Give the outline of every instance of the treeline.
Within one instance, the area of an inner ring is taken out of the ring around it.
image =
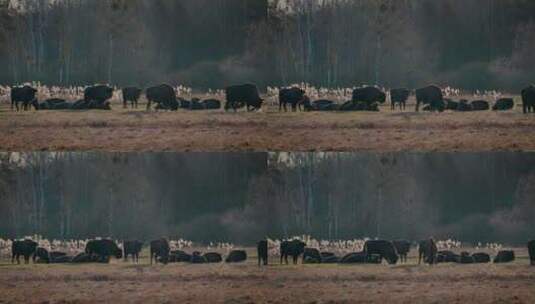
[[[487,89],[518,90],[535,79],[535,56],[532,51],[535,47],[535,2],[528,0],[451,0],[437,1],[415,0],[194,0],[58,0],[5,0],[0,3],[0,64],[6,68],[0,70],[0,83],[17,83],[33,80],[62,85],[104,83],[145,86],[160,82],[179,83],[198,88],[221,88],[231,83],[253,81],[260,85],[280,85],[304,81],[323,86],[352,86],[358,84],[379,84],[389,87],[407,86],[412,88],[433,82],[468,89]]]
[[[247,153],[243,154],[207,153],[164,153],[148,154],[94,153],[5,153],[0,155],[0,235],[4,237],[21,236],[37,233],[52,238],[85,238],[99,236],[148,239],[164,236],[202,241],[228,241],[249,245],[265,236],[276,238],[307,234],[324,239],[349,239],[367,237],[420,239],[431,236],[441,239],[452,237],[466,241],[521,243],[532,237],[532,225],[535,214],[533,199],[535,195],[535,155],[528,153],[488,153],[484,154],[432,153],[428,154],[306,153]]]

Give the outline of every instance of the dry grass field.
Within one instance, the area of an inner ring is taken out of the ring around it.
[[[381,265],[300,265],[280,266],[274,257],[269,267],[258,267],[255,262],[254,250],[250,249],[251,255],[246,263],[230,265],[225,263],[206,265],[176,264],[149,266],[145,257],[139,265],[114,261],[109,265],[94,264],[78,265],[11,265],[5,260],[0,263],[0,303],[230,303],[479,303],[535,303],[535,267],[528,266],[527,250],[517,250],[518,258],[514,263],[500,265],[490,264],[471,265],[441,264],[433,267],[416,265],[416,256],[411,256],[408,264],[395,266]]]
[[[512,111],[498,113],[490,111],[463,113],[456,112],[434,113],[414,112],[414,105],[410,104],[406,112],[392,112],[386,103],[379,113],[331,113],[325,112],[303,113],[279,113],[277,107],[272,104],[257,113],[226,113],[222,110],[208,111],[146,112],[142,103],[139,110],[124,110],[119,102],[113,102],[113,111],[68,111],[12,112],[6,103],[0,104],[0,150],[18,151],[31,150],[164,151],[380,151],[535,151],[535,115],[523,115],[517,99],[517,107]]]

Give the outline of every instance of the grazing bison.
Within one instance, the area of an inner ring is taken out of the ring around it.
[[[367,86],[369,87],[358,88],[354,90],[352,96],[352,100],[354,103],[363,102],[369,106],[374,103],[384,103],[386,100],[386,94],[379,89],[375,87],[371,87]]]
[[[445,110],[445,105],[443,99],[443,95],[441,89],[436,86],[432,85],[423,88],[417,89],[415,93],[416,95],[416,111],[418,112],[421,104],[428,105],[431,111],[437,111],[441,112]]]
[[[378,255],[382,261],[383,257],[389,264],[396,264],[399,258],[396,252],[396,250],[392,242],[384,240],[370,240],[365,243],[363,250],[367,255],[369,259],[372,255]]]
[[[214,252],[204,253],[203,257],[206,261],[208,263],[219,263],[223,261],[221,254]]]
[[[433,239],[428,239],[430,240],[424,240],[419,242],[419,257],[418,264],[422,264],[421,263],[423,257],[425,263],[427,263],[431,265],[436,263],[437,259],[437,248],[436,244]]]
[[[243,250],[235,250],[231,251],[225,260],[226,263],[237,263],[246,261],[247,257],[247,255],[245,251]]]
[[[510,250],[506,250],[502,251],[499,251],[493,262],[496,263],[506,263],[511,262],[515,260],[515,255],[514,251]]]
[[[125,263],[128,259],[129,254],[130,255],[132,256],[132,260],[134,263],[138,263],[139,259],[139,254],[141,251],[143,246],[143,242],[137,240],[134,240],[130,241],[124,241],[123,246],[123,255]]]
[[[284,258],[285,263],[288,264],[288,256],[291,256],[293,259],[293,264],[297,264],[299,256],[303,254],[306,244],[298,239],[295,239],[291,241],[285,241],[281,242],[280,247],[280,263],[282,264]]]
[[[231,86],[226,88],[226,99],[225,110],[233,109],[235,111],[239,108],[246,106],[247,110],[250,111],[252,107],[253,110],[258,110],[262,107],[263,100],[260,96],[257,86],[253,84],[244,84],[242,85]]]
[[[87,87],[84,91],[84,100],[87,102],[95,102],[95,103],[100,105],[105,103],[110,99],[112,98],[113,94],[113,90],[111,87],[104,85],[97,85],[95,86]]]
[[[406,103],[410,95],[410,91],[408,89],[404,88],[400,88],[398,89],[393,89],[390,91],[391,99],[391,109],[395,111],[395,109],[396,104],[399,104],[399,109],[404,111],[406,107]]]
[[[407,262],[407,256],[410,250],[411,244],[409,241],[405,240],[395,240],[392,242],[400,258],[400,262],[405,263],[403,262]]]
[[[118,259],[122,259],[122,251],[113,240],[105,239],[101,239],[99,240],[91,240],[86,244],[85,251],[86,254],[98,256],[103,260],[109,262],[110,257],[113,256]]]
[[[490,107],[489,102],[488,102],[484,100],[473,100],[470,105],[472,111],[485,111],[490,109]]]
[[[322,261],[322,257],[319,250],[318,250],[314,248],[306,248],[304,249],[303,258],[303,263],[321,263]]]
[[[37,105],[37,100],[36,96],[37,90],[30,86],[25,86],[21,87],[15,87],[11,89],[11,110],[14,110],[14,105],[19,112],[19,103],[22,103],[23,110],[26,111],[30,109],[30,105]]]
[[[150,261],[151,265],[153,262],[153,258],[155,263],[161,262],[166,265],[169,261],[169,257],[170,249],[169,243],[166,238],[162,238],[157,240],[151,241],[150,246]]]
[[[535,266],[535,240],[531,240],[533,241],[528,242],[527,247],[528,245],[528,251],[530,259],[530,264],[533,266]]]
[[[279,91],[279,111],[282,111],[282,108],[284,108],[284,111],[287,112],[287,104],[290,104],[293,112],[296,112],[298,105],[300,110],[305,100],[306,94],[305,96],[305,91],[297,87],[290,88],[284,88]]]
[[[523,104],[523,112],[524,114],[528,113],[535,112],[535,85],[531,85],[521,91],[522,100]]]
[[[164,84],[152,87],[151,87],[146,90],[147,105],[147,110],[150,110],[153,102],[157,104],[156,109],[158,109],[174,111],[178,110],[179,105],[176,96],[175,90],[171,86]]]
[[[17,264],[20,264],[20,256],[24,257],[25,264],[29,264],[30,256],[34,255],[37,249],[38,245],[38,243],[28,239],[20,241],[12,240],[12,261],[11,259],[12,264],[14,263],[15,259],[17,260]]]
[[[514,108],[514,102],[513,98],[500,98],[502,99],[498,99],[491,109],[494,111],[505,111],[510,110]]]
[[[268,265],[268,241],[266,240],[262,240],[257,243],[258,267],[259,266],[262,264],[264,265]]]
[[[131,104],[131,108],[138,108],[138,101],[141,95],[142,89],[135,87],[126,87],[122,89],[123,101],[123,107],[127,109],[127,103],[130,102]]]
[[[471,255],[474,261],[474,263],[489,263],[491,260],[490,255],[486,253],[475,253]]]

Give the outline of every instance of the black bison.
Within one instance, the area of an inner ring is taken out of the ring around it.
[[[34,255],[37,249],[38,245],[38,243],[28,239],[20,241],[14,240],[12,240],[12,257],[11,261],[13,264],[16,258],[17,264],[20,264],[20,256],[24,257],[25,264],[29,264],[30,256]]]
[[[528,251],[530,259],[530,264],[533,266],[535,266],[535,240],[531,240],[533,241],[529,241],[527,245],[528,247]]]
[[[204,109],[209,110],[221,109],[221,101],[217,99],[206,99],[201,102],[201,103]]]
[[[294,264],[297,264],[299,256],[303,254],[306,244],[298,239],[293,239],[295,240],[281,242],[280,247],[280,262],[282,265],[283,259],[287,265],[288,263],[288,256],[291,256]]]
[[[361,252],[356,252],[347,254],[343,257],[341,258],[339,263],[344,264],[362,264],[366,263],[371,264],[379,264],[382,262],[382,258],[378,255],[369,255],[365,252]]]
[[[528,113],[535,112],[535,85],[531,85],[521,91],[522,100],[523,104],[523,113]]]
[[[384,259],[390,264],[396,264],[399,258],[396,252],[396,250],[392,242],[384,240],[370,240],[365,243],[363,250],[367,255],[369,259],[372,255],[379,255],[381,260]]]
[[[191,255],[183,251],[179,250],[174,250],[176,251],[171,251],[169,255],[169,262],[173,263],[178,262],[190,262],[192,257]]]
[[[109,239],[102,239],[98,240],[91,240],[86,244],[85,251],[86,254],[93,255],[100,257],[100,258],[109,262],[110,257],[113,256],[118,259],[122,259],[122,251],[114,241]]]
[[[72,108],[72,104],[63,99],[56,98],[52,98],[46,100],[41,103],[35,103],[34,106],[36,110],[67,110]]]
[[[418,113],[420,105],[428,105],[431,111],[437,111],[442,112],[445,108],[445,103],[444,105],[442,90],[436,86],[433,85],[422,88],[415,90],[416,100],[416,110]]]
[[[94,102],[98,104],[103,104],[107,102],[108,100],[112,98],[113,94],[113,88],[110,87],[105,85],[97,85],[95,86],[87,87],[84,91],[84,100],[87,102]]]
[[[237,263],[246,261],[247,257],[247,255],[245,251],[243,250],[235,250],[231,251],[225,260],[226,263]]]
[[[45,248],[39,247],[38,247],[34,255],[33,260],[35,264],[37,258],[37,263],[47,263],[45,264],[54,263],[65,263],[69,262],[73,259],[72,258],[67,256],[67,254],[63,252],[56,252],[58,251],[49,252]]]
[[[294,87],[290,88],[284,88],[279,91],[279,111],[282,111],[283,107],[285,112],[287,111],[287,104],[290,104],[293,112],[297,111],[298,105],[300,110],[305,101],[306,97],[306,92],[298,87]]]
[[[245,84],[241,85],[231,86],[226,88],[226,99],[225,110],[233,109],[235,111],[240,108],[246,106],[248,111],[260,109],[262,105],[263,101],[259,94],[257,86],[253,84]]]
[[[334,101],[322,99],[321,100],[317,100],[312,102],[312,103],[307,106],[307,104],[305,101],[305,110],[308,111],[334,111],[338,110],[338,105]]]
[[[453,111],[457,110],[459,103],[459,102],[451,100],[452,99],[444,98],[444,100],[443,100],[445,104],[445,110],[453,110]]]
[[[399,104],[399,109],[404,111],[406,107],[406,103],[410,95],[410,91],[408,89],[404,88],[399,88],[397,89],[393,89],[390,91],[391,99],[391,110],[395,110],[396,103],[397,104]]]
[[[319,250],[315,248],[305,248],[303,254],[303,263],[311,263],[313,264],[322,262],[322,258],[321,254]]]
[[[461,264],[472,264],[476,261],[474,261],[474,257],[469,254],[471,253],[465,252],[461,252],[461,253],[457,262]]]
[[[93,101],[87,101],[82,99],[82,100],[75,101],[74,103],[69,103],[69,109],[74,110],[87,110],[91,109],[104,110],[111,110],[111,106],[109,102],[101,103],[100,103]]]
[[[486,253],[475,253],[471,255],[474,261],[474,263],[489,263],[491,260],[490,255]]]
[[[263,264],[264,265],[268,265],[268,241],[266,240],[262,240],[257,243],[258,267],[259,266]]]
[[[109,259],[107,259],[97,255],[93,255],[85,253],[80,253],[71,259],[70,263],[109,263]]]
[[[494,111],[505,111],[510,110],[514,108],[514,102],[513,98],[500,98],[502,99],[498,99],[491,109]]]
[[[214,252],[204,253],[203,257],[206,261],[208,263],[219,263],[223,261],[221,254]]]
[[[460,256],[451,251],[443,250],[445,251],[439,251],[437,252],[436,263],[455,263],[459,261],[460,257]]]
[[[485,111],[490,109],[490,107],[489,102],[488,102],[484,100],[473,100],[470,105],[472,111]]]
[[[147,106],[147,110],[150,110],[153,102],[157,104],[156,109],[175,111],[178,110],[179,104],[177,100],[175,90],[171,86],[164,84],[152,87],[151,87],[146,90]]]
[[[131,108],[138,108],[138,101],[141,95],[142,91],[142,89],[135,87],[126,87],[122,89],[123,101],[123,107],[127,109],[127,103],[130,102],[131,106]]]
[[[360,102],[364,102],[365,104],[369,106],[374,103],[384,103],[386,100],[386,94],[376,87],[372,87],[368,86],[369,87],[358,88],[353,91],[352,98],[352,102],[356,103]]]
[[[472,111],[472,107],[470,103],[466,99],[462,99],[461,101],[460,99],[457,109],[457,111],[462,112],[467,112]]]
[[[155,263],[161,262],[166,265],[169,261],[169,257],[170,249],[169,242],[164,238],[160,238],[162,239],[155,240],[150,242],[150,261],[151,265],[153,262],[153,258]]]
[[[37,105],[37,100],[36,96],[37,90],[30,86],[24,86],[22,87],[15,87],[11,89],[11,110],[14,110],[14,107],[16,107],[16,110],[19,111],[19,103],[22,103],[22,107],[24,111],[30,110],[30,105]]]
[[[400,262],[405,263],[403,262],[407,262],[407,256],[410,250],[411,244],[409,241],[405,240],[394,240],[392,242],[396,250],[396,251],[400,258]]]
[[[123,255],[125,263],[128,259],[128,256],[130,255],[132,256],[132,260],[135,264],[139,261],[139,255],[141,251],[143,246],[143,242],[136,240],[133,240],[129,241],[124,241],[123,244]]]
[[[422,259],[424,259],[424,262],[429,264],[431,265],[436,263],[437,257],[437,247],[435,242],[432,238],[428,240],[424,240],[419,242],[419,257],[418,264],[421,264]]]
[[[338,108],[339,111],[349,112],[352,111],[368,111],[375,112],[379,111],[379,106],[377,103],[373,103],[369,104],[365,102],[361,102],[361,101],[357,102],[351,101],[347,101]]]
[[[510,250],[506,250],[502,251],[499,251],[497,255],[494,259],[493,262],[496,263],[506,263],[511,262],[515,260],[515,255],[514,251]]]
[[[325,264],[332,263],[337,263],[341,260],[333,253],[329,252],[321,252],[321,263],[327,263]]]
[[[197,251],[195,251],[194,253],[193,251],[190,262],[194,264],[202,264],[207,263],[207,261],[205,257],[201,255],[201,253]]]

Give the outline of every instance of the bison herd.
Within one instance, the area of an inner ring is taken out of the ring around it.
[[[279,90],[279,111],[288,111],[288,105],[293,112],[298,110],[307,111],[379,111],[379,106],[387,101],[387,94],[377,87],[368,86],[352,90],[352,99],[340,105],[332,100],[322,99],[311,101],[303,89],[296,87],[284,88]],[[17,87],[11,89],[11,108],[18,110],[29,110],[32,105],[37,110],[61,110],[70,109],[74,110],[93,109],[111,110],[110,101],[113,95],[113,89],[105,85],[96,85],[85,89],[83,99],[72,102],[57,98],[52,98],[39,102],[36,96],[37,90],[29,86]],[[500,98],[491,106],[487,100],[476,100],[470,101],[462,99],[457,101],[444,97],[441,88],[431,85],[426,87],[414,90],[416,101],[416,111],[420,110],[438,112],[449,110],[462,112],[487,110],[502,111],[513,109],[515,103],[512,98]],[[197,110],[218,109],[222,107],[221,100],[211,99],[202,100],[198,99],[187,100],[177,96],[174,87],[164,84],[145,89],[145,94],[147,101],[147,110],[153,109],[174,111],[181,109]],[[226,87],[225,92],[226,102],[223,109],[235,111],[241,108],[245,108],[249,111],[262,109],[263,100],[256,85],[251,83]],[[400,110],[405,110],[407,101],[412,93],[409,89],[403,88],[390,89],[391,110],[395,110],[398,105]],[[136,87],[126,87],[122,89],[123,107],[137,108],[143,90]],[[521,91],[521,95],[524,113],[535,112],[535,86],[531,85]]]
[[[321,252],[315,248],[308,248],[305,242],[297,239],[282,241],[280,245],[280,264],[289,264],[288,257],[292,258],[292,263],[297,265],[300,257],[304,264],[334,263],[345,264],[381,264],[383,260],[392,265],[407,262],[407,256],[412,246],[411,242],[404,240],[389,241],[385,240],[370,240],[366,241],[361,252],[353,252],[340,257],[331,252]],[[50,252],[44,248],[39,247],[38,243],[28,239],[18,241],[12,240],[12,263],[20,263],[20,256],[24,256],[25,264],[29,263],[31,257],[34,263],[109,263],[111,257],[122,259],[127,262],[129,255],[134,263],[139,263],[139,256],[144,244],[139,241],[124,241],[121,249],[116,242],[108,239],[92,240],[86,243],[85,251],[74,256],[69,256],[65,253],[54,251]],[[160,263],[164,264],[182,262],[186,262],[194,264],[217,263],[223,262],[230,263],[239,263],[247,260],[247,253],[243,250],[232,250],[225,259],[217,252],[202,253],[197,251],[190,253],[179,250],[171,250],[169,243],[164,237],[150,242],[150,263]],[[507,263],[515,260],[515,252],[511,250],[501,250],[492,260],[489,254],[482,252],[473,253],[465,252],[458,254],[448,250],[438,250],[434,239],[429,239],[418,242],[418,264],[425,263],[429,264],[448,263],[470,264],[481,263]],[[268,240],[261,240],[257,244],[258,265],[268,265],[269,253]],[[535,239],[527,244],[530,261],[530,264],[535,266]]]

